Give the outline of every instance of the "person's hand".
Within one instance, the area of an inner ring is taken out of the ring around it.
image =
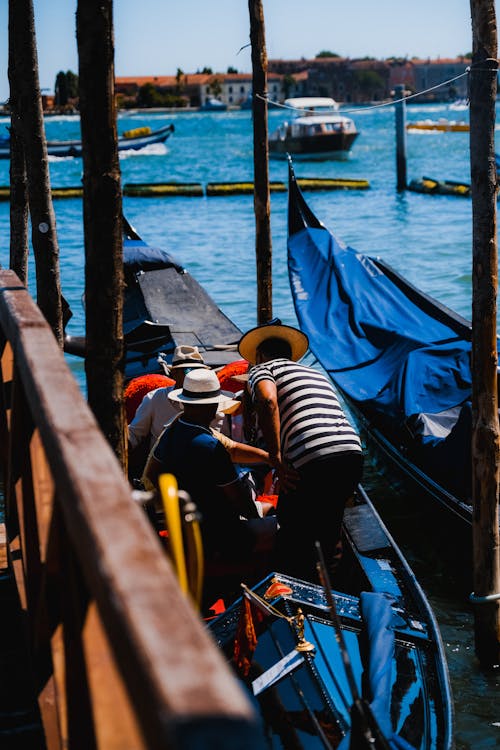
[[[285,492],[295,489],[301,476],[292,465],[277,459],[273,464],[274,469],[277,477],[279,490]]]

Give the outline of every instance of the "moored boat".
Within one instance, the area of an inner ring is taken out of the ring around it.
[[[156,130],[152,130],[149,126],[140,127],[126,131],[118,138],[118,151],[135,150],[139,150],[145,147],[153,144],[165,142],[175,129],[172,123]],[[73,139],[75,140],[47,140],[47,152],[49,156],[62,157],[81,157],[82,153],[82,144],[81,140]],[[0,140],[0,158],[10,158],[10,141],[8,137],[2,137]]]
[[[221,112],[227,111],[227,104],[218,99],[214,97],[208,97],[204,103],[200,107],[200,111]]]
[[[453,747],[453,709],[447,665],[437,624],[422,589],[364,491],[360,488],[344,515],[344,556],[331,583],[326,575],[312,583],[273,572],[251,588],[243,584],[241,597],[209,624],[209,629],[246,688],[261,721],[262,733],[271,748],[336,748],[356,750],[380,749],[449,750]]]
[[[380,258],[366,255],[344,245],[317,218],[304,200],[290,167],[289,199],[288,262],[291,291],[300,327],[309,337],[311,350],[344,398],[363,433],[391,460],[391,464],[413,480],[432,502],[452,513],[467,534],[472,524],[471,451],[471,389],[471,323],[416,288]]]
[[[470,127],[468,122],[464,121],[449,120],[445,118],[440,118],[437,120],[433,120],[429,119],[412,122],[408,122],[406,125],[407,131],[420,131],[457,132],[469,132]]]
[[[333,159],[346,159],[359,133],[353,120],[338,113],[338,104],[333,99],[308,97],[285,99],[285,106],[293,109],[296,115],[293,119],[284,122],[269,136],[269,156],[276,158],[285,158],[289,152],[296,159],[318,160]]]
[[[169,253],[161,249],[152,247],[142,240],[128,222],[124,219],[123,257],[125,278],[123,317],[123,327],[125,340],[125,376],[127,380],[137,376],[152,373],[163,373],[164,369],[158,359],[170,360],[176,346],[183,344],[197,346],[207,364],[213,367],[220,367],[237,358],[236,345],[242,332],[220,309],[201,286],[182,265]],[[66,335],[64,345],[66,353],[85,356],[85,337]]]

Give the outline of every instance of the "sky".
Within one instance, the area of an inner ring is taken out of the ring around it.
[[[312,58],[324,49],[346,57],[454,57],[472,51],[470,0],[263,0],[267,58]],[[248,0],[114,0],[115,76],[175,75],[178,67],[188,74],[209,66],[215,72],[226,72],[229,65],[241,72],[251,72]],[[58,71],[78,71],[75,23],[77,0],[33,0],[38,52],[40,88],[52,93]],[[0,102],[8,99],[8,0],[0,0]],[[498,17],[500,0],[495,0]]]

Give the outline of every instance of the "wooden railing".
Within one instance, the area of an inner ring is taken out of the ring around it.
[[[0,271],[0,446],[4,471],[8,562],[14,574],[25,619],[34,677],[47,748],[130,750],[149,748],[258,748],[252,709],[197,613],[179,590],[172,568],[142,509],[134,503],[129,486],[116,459],[98,427],[40,311],[12,271]]]

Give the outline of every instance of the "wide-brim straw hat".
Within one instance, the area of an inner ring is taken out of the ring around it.
[[[262,342],[268,339],[273,338],[283,339],[288,342],[291,348],[291,359],[296,362],[303,357],[307,351],[309,346],[308,337],[301,331],[293,327],[279,323],[274,324],[266,324],[253,328],[243,335],[238,344],[238,350],[241,356],[252,364],[255,364],[257,349]]]
[[[221,390],[219,381],[215,372],[205,369],[199,368],[187,373],[185,377],[183,387],[169,392],[167,397],[171,400],[183,404],[204,405],[217,404],[219,411],[230,414],[236,411],[240,406],[240,402],[233,399]]]

